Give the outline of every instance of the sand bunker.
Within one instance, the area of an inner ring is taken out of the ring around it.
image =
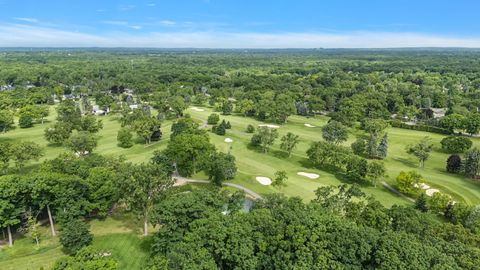
[[[261,124],[257,126],[262,127],[275,128],[279,128],[279,126],[277,125],[265,124]]]
[[[426,195],[431,197],[431,195],[432,197],[434,193],[441,192],[437,189],[427,189],[426,191]]]
[[[194,107],[192,107],[191,109],[198,112],[202,112],[205,110],[200,108]]]
[[[225,138],[224,142],[229,143],[233,142],[234,141],[230,138]]]
[[[298,172],[297,175],[303,176],[311,179],[315,179],[319,178],[319,175],[314,173],[300,172]]]
[[[266,177],[256,177],[256,180],[262,185],[271,185],[272,181],[270,178]]]
[[[304,126],[311,128],[316,127],[312,125],[310,125],[312,124],[305,123]]]
[[[424,183],[420,183],[420,188],[426,190],[430,189],[431,187],[428,185]]]

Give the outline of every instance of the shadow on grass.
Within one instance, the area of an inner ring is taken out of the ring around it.
[[[336,179],[337,179],[343,183],[350,184],[357,184],[361,187],[371,187],[372,185],[364,180],[362,179],[355,179],[343,172],[338,168],[334,166],[330,165],[320,165],[316,166],[310,162],[307,158],[302,158],[304,159],[299,160],[299,162],[304,168],[311,169],[318,169],[334,175]]]
[[[408,167],[417,168],[418,168],[418,164],[407,159],[403,158],[391,158],[395,161],[397,161]]]
[[[121,212],[117,212],[110,216],[113,220],[118,221],[120,221],[125,228],[127,228],[137,235],[143,233],[143,224],[140,219],[139,219],[131,213],[120,211]]]

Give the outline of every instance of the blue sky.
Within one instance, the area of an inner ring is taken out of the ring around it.
[[[138,0],[134,1],[90,0],[42,0],[0,0],[0,46],[53,47],[73,46],[124,47],[164,47],[229,48],[268,48],[369,47],[480,47],[480,21],[478,17],[480,1],[476,0],[415,0],[316,0],[241,0]]]

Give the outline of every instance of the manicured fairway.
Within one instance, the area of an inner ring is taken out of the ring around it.
[[[233,155],[237,158],[237,163],[239,170],[239,174],[233,182],[243,185],[258,192],[282,192],[288,195],[299,196],[307,200],[312,199],[314,195],[313,190],[322,185],[337,185],[344,182],[340,180],[333,174],[309,167],[305,152],[313,141],[321,140],[321,127],[328,121],[328,117],[320,116],[310,118],[295,116],[291,116],[286,124],[280,126],[279,131],[280,137],[289,131],[300,136],[300,142],[290,159],[279,147],[280,142],[279,138],[268,154],[264,154],[254,149],[249,149],[248,145],[251,135],[245,132],[245,128],[250,124],[257,126],[262,123],[253,119],[233,115],[220,117],[231,122],[233,128],[224,136],[220,136],[210,133],[211,140],[223,151],[228,151],[230,147]],[[445,172],[445,162],[449,155],[440,151],[440,141],[444,136],[437,134],[394,128],[387,129],[389,136],[389,154],[385,162],[387,169],[388,177],[383,180],[394,185],[395,178],[400,171],[417,170],[423,175],[428,184],[452,196],[458,201],[464,201],[470,204],[480,204],[480,183],[465,178],[459,175],[450,174]],[[405,153],[406,145],[417,142],[425,136],[429,136],[435,144],[435,148],[426,164],[424,169],[420,169],[415,158]],[[386,206],[390,206],[394,204],[405,204],[409,202],[395,195],[380,185],[377,187],[365,186],[361,188],[367,193],[374,196]],[[288,186],[281,189],[263,186],[256,182],[255,176],[266,176],[272,178],[276,170],[286,170],[289,178]],[[193,118],[206,119],[212,110],[207,108],[202,112],[188,110]],[[318,173],[320,177],[314,180],[296,175],[300,171]],[[360,131],[353,131],[345,145],[350,145]],[[480,139],[472,138],[474,145],[480,147]],[[232,143],[224,143],[226,137],[234,139]],[[312,125],[316,127],[308,127],[304,124]]]
[[[314,198],[314,190],[323,185],[337,185],[346,181],[340,176],[310,167],[305,152],[313,141],[321,140],[321,128],[329,119],[323,115],[312,118],[297,116],[291,116],[286,124],[280,126],[278,130],[281,136],[289,132],[300,135],[300,142],[290,158],[279,148],[280,138],[266,155],[248,146],[251,135],[244,131],[248,123],[257,126],[264,123],[248,118],[236,115],[224,116],[220,118],[231,122],[233,128],[224,136],[219,136],[209,132],[211,140],[218,149],[227,152],[231,149],[237,161],[238,175],[232,182],[243,185],[259,193],[282,192],[291,196],[299,196],[307,200]],[[480,204],[480,183],[465,178],[459,175],[446,173],[444,168],[448,154],[441,152],[439,143],[443,136],[437,134],[394,128],[389,128],[389,154],[385,161],[388,175],[385,181],[391,184],[395,184],[395,178],[400,171],[417,170],[423,175],[429,185],[451,195],[458,201],[464,201],[471,204]],[[117,146],[116,134],[120,127],[115,115],[98,117],[103,121],[104,127],[99,133],[100,139],[96,152],[107,155],[122,155],[132,162],[144,162],[149,160],[155,150],[165,148],[170,134],[171,121],[165,121],[162,126],[163,135],[162,140],[147,146],[140,141],[131,148],[124,149]],[[40,161],[53,158],[67,150],[63,147],[49,145],[43,136],[44,129],[53,123],[55,116],[54,108],[51,108],[51,115],[48,123],[36,125],[32,128],[24,129],[18,128],[5,134],[0,135],[0,140],[33,140],[45,147],[45,155]],[[424,169],[419,169],[415,158],[405,153],[405,146],[410,143],[415,143],[425,136],[429,136],[435,144],[435,148],[426,164]],[[386,206],[397,204],[405,204],[409,202],[395,195],[380,185],[376,188],[366,185],[362,189],[368,194],[374,196]],[[277,170],[285,170],[289,177],[288,186],[280,189],[261,185],[255,180],[255,176],[264,176],[272,178]],[[202,111],[187,109],[188,113],[196,120],[206,120],[212,109],[204,107]],[[300,171],[316,173],[321,176],[317,179],[310,179],[296,174]],[[349,139],[344,145],[349,145],[361,131],[352,129]],[[474,145],[480,147],[480,138],[472,138]],[[225,138],[230,138],[234,141],[230,143],[225,142]],[[205,179],[202,174],[195,177]],[[33,162],[31,166],[35,166],[39,162]]]
[[[260,194],[264,193],[281,192],[289,196],[299,196],[307,201],[312,199],[316,188],[326,185],[337,185],[348,182],[340,176],[314,168],[310,166],[305,152],[313,141],[321,140],[321,128],[328,121],[327,117],[321,116],[310,118],[295,116],[290,117],[287,123],[278,127],[280,137],[289,132],[300,136],[300,142],[290,158],[279,147],[280,139],[278,139],[268,153],[265,154],[248,146],[252,134],[245,133],[246,125],[251,124],[256,127],[263,123],[253,119],[235,115],[219,117],[231,122],[232,127],[225,136],[219,136],[209,132],[211,140],[220,151],[231,151],[236,158],[238,169],[237,177],[231,182],[242,185]],[[391,184],[395,184],[395,178],[400,171],[417,170],[423,175],[429,185],[451,195],[458,201],[464,201],[470,204],[480,204],[480,183],[452,174],[446,173],[444,168],[448,154],[441,152],[439,143],[443,136],[436,134],[393,128],[389,128],[389,155],[385,161],[388,175],[385,181]],[[124,216],[90,221],[95,236],[93,245],[101,250],[109,250],[118,261],[121,269],[140,269],[148,254],[144,246],[148,245],[148,240],[141,237],[141,224],[136,224],[133,218]],[[37,250],[29,238],[18,238],[14,247],[0,251],[0,261],[1,269],[37,269],[41,266],[47,268],[64,255],[57,238],[49,237],[48,228],[44,227],[42,246]],[[166,147],[170,133],[171,121],[165,121],[162,126],[163,137],[161,141],[148,146],[140,142],[127,150],[117,146],[116,136],[120,126],[114,115],[100,117],[105,127],[99,132],[100,140],[96,152],[107,155],[123,155],[132,162],[144,162],[150,159],[153,151]],[[38,162],[32,162],[31,168],[43,160],[53,158],[67,150],[63,147],[49,145],[43,136],[44,129],[50,125],[55,117],[53,107],[52,114],[49,118],[50,122],[27,129],[18,128],[0,136],[0,140],[32,140],[45,147],[45,156]],[[419,169],[416,159],[405,153],[405,145],[416,142],[428,135],[435,144],[435,148],[426,164],[425,169]],[[361,187],[367,194],[372,195],[386,206],[397,204],[409,204],[410,202],[392,193],[380,185],[376,187],[365,185]],[[279,170],[285,170],[289,178],[286,187],[276,188],[259,184],[255,179],[256,175],[274,178],[274,173]],[[186,110],[194,119],[204,121],[212,112],[212,108],[204,108],[203,112],[190,109]],[[311,179],[296,174],[301,171],[319,174],[319,179]],[[347,145],[354,141],[360,131],[352,130]],[[192,177],[198,179],[207,179],[203,172]],[[472,138],[475,146],[480,147],[480,139]],[[230,138],[234,141],[230,143],[225,142],[225,138]]]

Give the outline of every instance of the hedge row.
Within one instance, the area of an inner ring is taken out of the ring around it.
[[[407,124],[398,120],[391,120],[389,122],[392,127],[407,129],[413,130],[430,132],[435,133],[447,135],[451,135],[452,133],[451,131],[446,129],[434,126],[424,125],[420,124],[412,125]]]

